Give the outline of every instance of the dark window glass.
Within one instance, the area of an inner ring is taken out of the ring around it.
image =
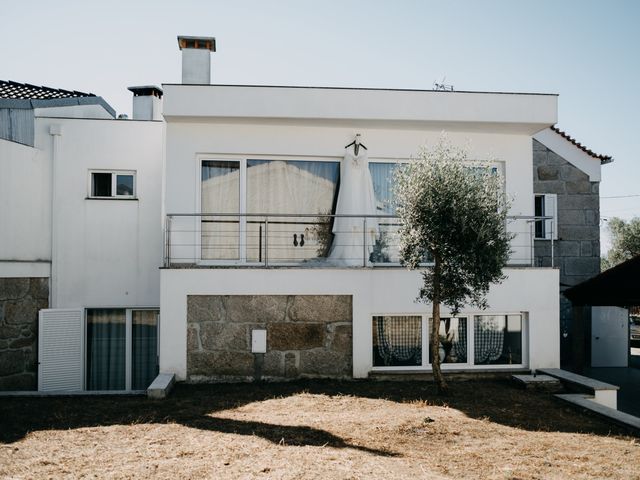
[[[86,377],[87,390],[122,390],[126,389],[125,382],[126,314],[124,309],[87,309],[86,341],[87,349],[86,360],[87,364]]]
[[[157,327],[158,311],[152,310],[134,310],[132,313],[132,390],[146,390],[158,374]]]
[[[92,196],[99,197],[112,197],[112,173],[92,173]]]
[[[539,216],[545,216],[545,199],[543,195],[535,196],[535,210],[534,215],[538,217]],[[545,220],[535,220],[535,238],[545,238]]]

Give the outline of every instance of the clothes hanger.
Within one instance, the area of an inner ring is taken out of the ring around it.
[[[354,141],[345,146],[345,149],[348,148],[353,145],[354,147],[354,152],[357,157],[359,150],[360,146],[366,150],[368,150],[366,146],[360,142],[360,140],[361,134],[356,134],[356,137]]]

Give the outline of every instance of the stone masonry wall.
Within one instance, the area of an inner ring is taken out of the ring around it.
[[[0,278],[0,391],[21,390],[37,390],[37,342],[38,310],[48,307],[49,285],[48,278]]]
[[[560,292],[593,276],[600,272],[599,188],[599,182],[589,182],[589,176],[537,141],[533,139],[533,163],[534,193],[557,194],[558,226],[558,239],[554,244],[554,265],[560,269]],[[561,363],[569,362],[571,340],[571,303],[561,294],[560,299]],[[536,264],[540,266],[551,266],[550,241],[540,240],[535,242]]]
[[[254,379],[258,375],[266,379],[291,379],[303,377],[317,377],[350,378],[352,374],[352,297],[343,295],[244,295],[230,296],[200,295],[187,297],[187,381],[243,381]],[[251,330],[256,329],[267,329],[267,353],[263,355],[251,353]]]

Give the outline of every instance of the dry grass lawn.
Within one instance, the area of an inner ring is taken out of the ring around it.
[[[640,479],[640,440],[600,420],[567,407],[547,393],[521,391],[506,381],[477,381],[452,384],[454,393],[452,397],[438,398],[429,382],[331,382],[311,381],[284,384],[206,385],[180,385],[167,401],[156,402],[141,398],[0,398],[0,478],[287,478],[385,478],[579,479],[586,478]]]

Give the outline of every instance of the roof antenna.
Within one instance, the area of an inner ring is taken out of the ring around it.
[[[437,81],[434,81],[434,86],[433,90],[438,91],[449,91],[453,92],[454,90],[454,86],[449,84],[445,84],[445,82],[446,76],[444,76],[439,84]]]

